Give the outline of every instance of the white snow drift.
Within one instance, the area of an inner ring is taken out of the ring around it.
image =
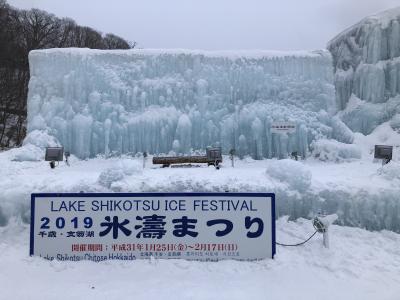
[[[355,159],[361,159],[361,149],[357,145],[351,144],[347,144],[341,143],[335,140],[330,140],[322,139],[316,141],[311,145],[312,151],[312,156],[322,161],[326,161],[341,162],[350,160]]]

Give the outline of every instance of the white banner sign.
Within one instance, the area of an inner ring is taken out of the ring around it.
[[[296,124],[292,122],[273,122],[271,126],[271,133],[295,133],[296,131]]]
[[[52,260],[78,261],[82,260],[103,261],[112,259],[129,260],[152,257],[161,258],[181,258],[195,260],[210,260],[231,259],[250,260],[273,258],[275,251],[275,194],[255,193],[153,193],[131,194],[80,194],[32,194],[31,207],[31,227],[30,254],[39,256]]]

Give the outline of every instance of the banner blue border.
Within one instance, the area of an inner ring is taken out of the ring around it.
[[[251,197],[264,197],[271,198],[271,217],[272,225],[271,223],[272,235],[272,259],[276,253],[276,231],[275,208],[275,193],[248,193],[238,192],[240,193],[224,192],[219,193],[215,192],[192,192],[194,193],[187,192],[177,193],[179,192],[167,193],[160,193],[156,192],[154,193],[31,193],[31,209],[30,232],[30,256],[34,255],[34,226],[35,208],[35,204],[36,198],[45,197],[55,197],[53,198],[61,197],[92,197],[164,197],[189,196],[193,197],[206,196],[228,196]]]

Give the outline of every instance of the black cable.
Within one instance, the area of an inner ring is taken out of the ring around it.
[[[308,239],[300,243],[296,244],[284,244],[276,242],[277,245],[284,246],[289,246],[287,247],[294,246],[299,246],[304,244],[310,240],[318,231],[316,230]]]

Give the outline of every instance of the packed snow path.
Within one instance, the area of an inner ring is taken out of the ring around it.
[[[88,262],[52,262],[28,255],[29,227],[12,221],[8,226],[0,228],[0,267],[1,299],[35,300],[72,299],[177,299],[222,299],[233,300],[237,299],[312,300],[353,300],[357,299],[370,300],[398,300],[400,292],[400,235],[392,232],[369,232],[361,229],[337,226],[331,226],[331,249],[322,248],[322,235],[317,235],[304,246],[285,248],[278,246],[275,260],[270,259],[254,262],[225,261],[217,262],[198,262],[179,260],[142,260],[126,262],[110,261],[100,263]],[[300,219],[295,222],[287,222],[286,218],[280,218],[277,223],[277,239],[282,242],[298,242],[314,232],[310,220]]]

